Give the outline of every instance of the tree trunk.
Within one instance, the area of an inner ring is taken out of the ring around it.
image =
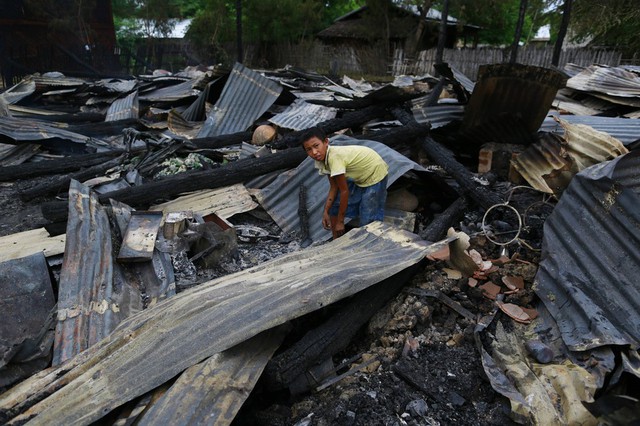
[[[443,7],[441,13],[441,19],[439,33],[438,43],[436,55],[436,59],[435,63],[439,64],[443,62],[443,54],[446,42],[447,32],[447,25],[449,6],[449,0],[444,0]]]
[[[562,49],[562,47],[567,31],[570,20],[571,11],[572,5],[572,0],[565,0],[563,7],[563,14],[560,28],[558,34],[556,42],[554,48],[552,59],[552,65],[557,67],[559,64],[559,60]]]
[[[516,26],[513,44],[512,45],[511,54],[509,63],[512,64],[516,63],[518,49],[523,27],[524,21],[527,5],[527,0],[521,0],[518,19]]]

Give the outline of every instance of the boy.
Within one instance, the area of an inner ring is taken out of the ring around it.
[[[302,145],[309,157],[315,159],[315,166],[320,173],[328,176],[330,187],[324,209],[322,220],[323,227],[332,231],[333,240],[343,235],[345,231],[344,217],[359,217],[359,222],[362,226],[377,220],[383,220],[387,190],[388,166],[376,151],[368,147],[355,145],[339,146],[330,146],[328,138],[322,129],[315,127],[307,130],[302,137]]]

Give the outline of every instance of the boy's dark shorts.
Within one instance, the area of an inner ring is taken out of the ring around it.
[[[349,196],[347,209],[345,217],[352,218],[358,217],[360,226],[365,225],[374,221],[382,221],[384,217],[384,209],[387,193],[387,185],[388,175],[379,182],[368,187],[360,187],[355,184],[353,180],[347,178],[347,183],[349,191]],[[340,198],[340,194],[338,190],[337,197],[329,211],[330,216],[337,216],[339,210]]]

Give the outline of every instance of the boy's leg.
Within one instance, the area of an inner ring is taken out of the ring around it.
[[[374,221],[382,221],[384,218],[384,208],[386,200],[387,192],[386,188],[387,184],[387,176],[381,181],[374,185],[364,188],[360,205],[360,225],[363,226]]]

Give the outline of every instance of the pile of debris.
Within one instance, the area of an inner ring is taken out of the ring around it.
[[[443,63],[436,76],[398,77],[388,84],[333,78],[294,68],[259,72],[237,64],[230,70],[193,68],[174,75],[162,72],[133,79],[86,80],[53,73],[30,76],[0,95],[1,202],[5,219],[0,232],[1,322],[0,373],[0,421],[9,424],[121,424],[193,423],[290,425],[478,423],[595,424],[640,418],[637,385],[640,374],[640,288],[633,278],[640,272],[638,198],[640,77],[637,69],[569,66],[563,72],[530,66],[497,64],[483,67],[475,83]],[[356,227],[334,242],[320,224],[327,184],[298,145],[301,132],[314,125],[332,135],[331,144],[360,144],[375,148],[390,166],[385,222]]]

